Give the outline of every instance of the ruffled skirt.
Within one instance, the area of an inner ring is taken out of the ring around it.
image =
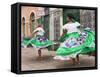
[[[28,47],[26,46],[31,45],[36,48],[44,48],[49,46],[55,44],[55,43],[49,40],[45,37],[44,36],[40,36],[35,38],[30,39],[28,38],[24,38],[22,42],[22,47]]]
[[[82,32],[81,33],[81,34],[76,33],[78,32],[69,33],[71,34],[66,34],[60,38],[61,43],[62,42],[60,46],[57,50],[56,53],[56,57],[55,55],[54,59],[67,60],[69,60],[69,58],[74,58],[79,54],[87,54],[95,51],[95,45],[94,40],[95,42],[94,33],[91,31],[84,31]]]

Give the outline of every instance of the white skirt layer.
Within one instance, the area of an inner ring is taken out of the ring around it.
[[[52,59],[59,60],[71,60],[72,58],[76,58],[76,56],[82,51],[77,52],[77,53],[65,56],[56,56]]]

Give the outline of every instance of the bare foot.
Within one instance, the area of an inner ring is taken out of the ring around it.
[[[72,58],[72,65],[75,65],[76,63],[75,58]]]

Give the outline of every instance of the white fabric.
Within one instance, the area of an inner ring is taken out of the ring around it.
[[[52,59],[59,60],[71,60],[71,58],[76,58],[77,54],[78,54],[82,51],[78,51],[77,53],[68,55],[66,56],[56,56]]]
[[[78,32],[80,31],[76,28],[81,25],[79,24],[81,23],[76,22],[74,23],[68,23],[63,26],[63,29],[65,29],[69,32],[67,33]]]
[[[70,48],[75,47],[76,47],[78,44],[79,46],[78,41],[74,38],[70,38],[66,39],[62,44],[61,42],[60,47],[65,47],[67,48],[72,47]],[[71,45],[72,43],[76,42],[75,43],[77,42],[77,44],[75,45]],[[70,45],[68,46],[66,46],[66,43]]]
[[[54,57],[53,58],[53,59],[58,60],[70,60],[72,59],[66,56],[56,56]]]
[[[36,28],[33,32],[36,32],[36,34],[37,35],[43,36],[45,32],[43,28],[41,27]],[[39,31],[37,32],[35,31]]]

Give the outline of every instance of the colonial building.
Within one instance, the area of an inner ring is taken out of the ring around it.
[[[50,30],[49,35],[51,36],[50,39],[51,40],[58,40],[58,39],[60,36],[62,32],[63,21],[62,10],[63,9],[57,8],[50,8],[50,24],[49,28]]]
[[[37,25],[38,24],[38,20],[43,14],[44,16],[44,8],[40,7],[34,7],[24,6],[22,7],[21,8],[21,17],[22,21],[21,26],[22,31],[21,29],[22,33],[22,36],[25,37],[29,36]]]
[[[23,9],[21,10],[22,20],[22,26],[21,24],[22,28],[21,26],[22,30],[22,36],[25,37],[31,36],[30,35],[34,29],[37,25],[38,23],[43,25],[43,27],[46,33],[45,36],[49,38],[51,40],[57,40],[60,36],[62,32],[61,29],[62,31],[61,27],[63,26],[63,19],[62,21],[63,15],[62,17],[63,13],[62,15],[62,9],[58,8],[60,9],[56,8],[49,8],[35,7],[31,7],[27,6],[29,7],[24,6],[20,9]]]
[[[39,24],[43,25],[43,29],[45,30],[45,35],[48,39],[53,41],[58,40],[60,36],[62,33],[62,29],[63,25],[67,23],[67,22],[66,18],[68,13],[72,13],[76,19],[75,20],[79,22],[80,22],[81,26],[86,27],[90,27],[93,31],[95,28],[94,29],[95,25],[95,12],[92,10],[86,10],[72,9],[68,9],[56,8],[52,8],[44,7],[46,8],[40,7],[34,7],[24,6],[20,9],[23,9],[21,10],[22,26],[21,24],[22,28],[21,26],[22,31],[21,29],[22,33],[22,37],[27,37],[31,35],[33,30],[34,30],[37,25]],[[54,49],[58,48],[59,44],[58,46],[52,46],[51,50],[52,49]]]

